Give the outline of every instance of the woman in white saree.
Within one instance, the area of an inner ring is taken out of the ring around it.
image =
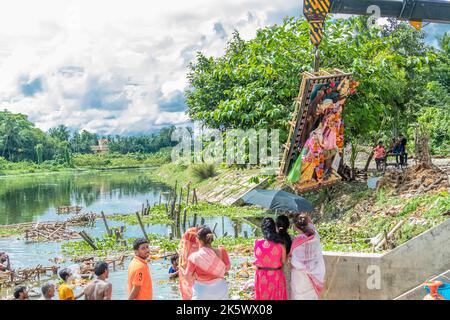
[[[325,273],[325,266],[319,236],[314,226],[311,222],[307,214],[300,214],[294,217],[294,229],[301,234],[294,238],[290,252],[291,262],[291,300],[319,300],[323,288]]]

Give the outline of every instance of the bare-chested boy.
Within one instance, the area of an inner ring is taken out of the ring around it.
[[[108,264],[105,262],[101,261],[96,263],[94,271],[97,277],[97,279],[88,284],[84,290],[85,298],[87,300],[111,300],[112,290],[112,284],[106,281],[109,275],[109,271]]]

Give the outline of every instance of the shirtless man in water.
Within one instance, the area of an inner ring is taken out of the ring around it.
[[[5,252],[0,252],[0,271],[10,271],[11,269],[11,267],[9,257]],[[6,262],[6,266],[5,264]]]
[[[109,271],[108,264],[105,262],[101,261],[96,263],[94,271],[97,277],[97,279],[88,284],[84,290],[85,298],[87,300],[111,300],[112,290],[112,284],[106,281],[109,275]]]

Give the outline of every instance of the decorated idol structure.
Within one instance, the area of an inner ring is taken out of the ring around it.
[[[313,74],[304,72],[299,95],[296,101],[294,115],[285,149],[283,160],[281,164],[280,175],[286,179],[292,185],[294,189],[300,193],[330,185],[340,180],[339,169],[342,164],[344,143],[344,125],[343,114],[346,100],[351,94],[355,93],[358,83],[352,80],[351,74],[334,69],[332,73],[321,71]]]

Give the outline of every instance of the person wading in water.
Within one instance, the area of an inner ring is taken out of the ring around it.
[[[94,272],[97,277],[97,279],[88,284],[84,290],[86,300],[111,300],[112,292],[112,284],[107,282],[109,274],[109,268],[107,262],[101,261],[96,263],[95,267]]]
[[[152,281],[148,264],[146,259],[149,257],[150,252],[149,245],[147,240],[143,238],[134,241],[133,248],[135,252],[135,256],[130,263],[128,269],[128,300],[152,300],[153,296],[152,285]]]

